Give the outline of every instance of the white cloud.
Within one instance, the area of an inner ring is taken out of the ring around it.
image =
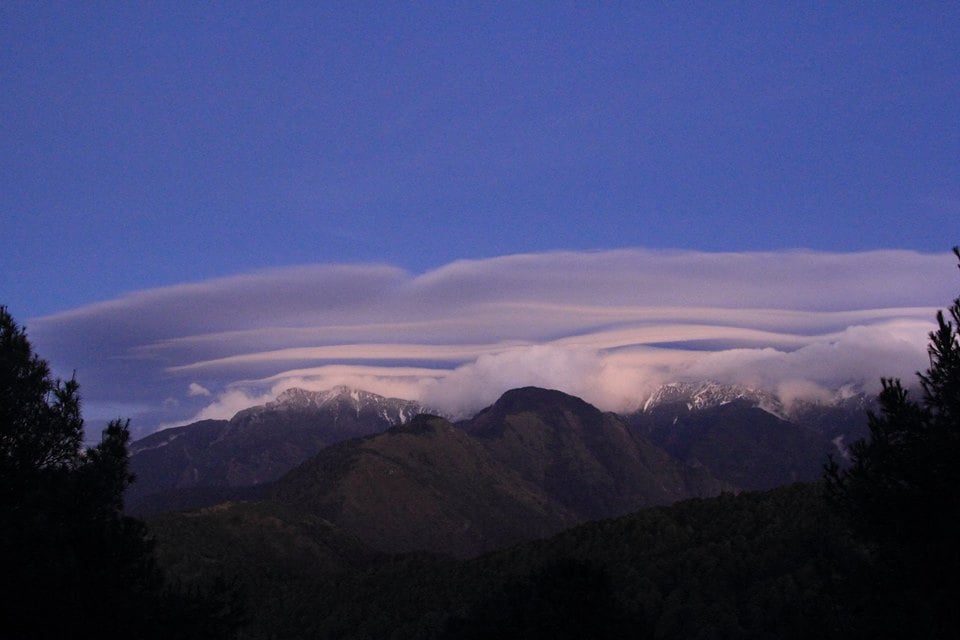
[[[138,414],[144,429],[198,417],[223,417],[294,385],[322,388],[344,383],[384,394],[419,399],[451,412],[470,412],[514,386],[535,385],[560,388],[611,410],[629,405],[662,381],[699,377],[763,385],[793,396],[894,375],[908,378],[925,363],[924,346],[936,309],[947,305],[957,290],[953,258],[899,251],[834,254],[803,251],[736,254],[623,250],[591,253],[561,252],[456,262],[419,276],[385,265],[322,265],[270,271],[146,291],[30,322],[29,329],[39,352],[67,375],[75,368],[85,397],[96,403],[155,408]],[[186,385],[188,398],[178,405],[163,405],[163,398],[182,397]]]
[[[926,365],[925,348],[927,332],[932,328],[932,322],[903,320],[869,326],[852,326],[835,336],[812,340],[806,345],[794,351],[786,352],[771,348],[723,350],[708,354],[685,370],[685,376],[691,378],[713,378],[771,387],[803,379],[828,388],[835,388],[852,383],[874,383],[882,376],[894,376],[909,380],[916,371]]]
[[[218,395],[216,400],[205,407],[193,416],[192,421],[211,419],[228,419],[243,409],[266,403],[275,397],[273,393],[257,394],[252,394],[240,389],[232,389]]]
[[[210,396],[211,392],[203,386],[195,382],[191,382],[188,388],[188,396],[192,397],[203,396]]]
[[[582,349],[544,345],[523,347],[482,355],[445,376],[428,382],[423,386],[422,399],[429,404],[461,418],[493,402],[504,392],[512,388],[527,386],[561,389],[575,395],[585,396],[590,380],[594,378],[603,362],[596,352]]]

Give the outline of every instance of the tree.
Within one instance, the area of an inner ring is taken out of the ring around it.
[[[115,420],[107,426],[98,445],[84,450],[79,386],[74,378],[66,382],[52,378],[48,364],[34,353],[24,329],[17,325],[5,307],[0,306],[0,574],[4,593],[0,594],[0,638],[129,637],[223,637],[231,630],[232,622],[217,613],[230,612],[236,603],[228,588],[190,598],[168,587],[154,562],[145,524],[123,514],[123,494],[133,479],[128,467],[128,421]]]
[[[917,374],[922,397],[918,403],[897,379],[882,379],[879,414],[868,414],[870,437],[852,444],[850,466],[844,470],[833,459],[826,465],[825,477],[828,499],[846,518],[855,537],[862,543],[868,562],[868,578],[871,596],[860,603],[867,615],[888,634],[893,630],[914,637],[953,637],[960,625],[956,603],[960,600],[960,337],[960,296],[950,306],[948,320],[942,311],[937,314],[937,329],[931,332],[928,350],[930,365],[926,372]],[[960,247],[953,250],[960,262]]]
[[[76,467],[80,461],[80,447],[83,429],[77,393],[78,386],[75,380],[64,383],[52,380],[47,363],[34,354],[24,331],[15,323],[5,307],[0,307],[0,481],[6,490],[14,489],[9,483],[22,481],[55,470]],[[9,491],[4,491],[4,498],[9,498]]]
[[[497,590],[485,594],[471,608],[464,617],[453,617],[447,621],[440,637],[467,640],[475,638],[526,639],[621,638],[628,635],[623,612],[613,593],[606,570],[600,564],[569,557],[548,558],[545,564],[518,578],[507,581]]]

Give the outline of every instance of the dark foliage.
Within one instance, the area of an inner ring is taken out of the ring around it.
[[[133,479],[128,469],[127,445],[129,434],[126,421],[110,422],[97,446],[85,450],[77,381],[53,380],[46,362],[33,353],[29,340],[4,307],[0,307],[0,560],[4,592],[0,597],[0,636],[5,638],[128,637],[223,637],[234,623],[222,614],[226,599],[235,602],[230,590],[217,585],[199,598],[169,590],[153,561],[145,524],[122,514],[124,492]]]
[[[825,509],[815,485],[798,485],[770,492],[685,501],[666,508],[649,509],[627,517],[584,525],[543,543],[527,545],[476,561],[485,568],[479,575],[497,575],[500,583],[473,590],[475,602],[447,628],[460,632],[462,621],[470,622],[472,637],[499,637],[501,630],[525,629],[537,638],[533,621],[548,613],[565,620],[563,609],[589,620],[585,628],[568,621],[557,637],[724,638],[776,638],[839,637],[832,596],[836,589],[835,570],[846,554],[833,519]]]
[[[851,446],[852,464],[843,470],[832,460],[826,471],[828,496],[867,550],[865,568],[867,580],[858,592],[855,607],[865,612],[859,623],[862,634],[880,632],[905,637],[956,637],[960,616],[956,605],[960,598],[960,444],[960,340],[956,331],[960,323],[960,297],[949,308],[950,321],[940,311],[937,315],[938,328],[929,335],[930,368],[918,377],[923,394],[919,402],[913,400],[898,380],[884,379],[880,400],[880,414],[869,414],[870,437]],[[960,260],[960,248],[953,251]]]
[[[693,500],[577,527],[548,540],[529,543],[464,562],[425,555],[379,556],[347,543],[333,527],[323,532],[321,523],[283,521],[296,515],[259,504],[237,505],[207,512],[164,517],[156,526],[165,536],[163,557],[173,559],[177,573],[196,576],[206,567],[235,573],[248,586],[255,608],[245,632],[249,638],[395,638],[399,639],[547,637],[562,638],[775,638],[842,637],[847,613],[837,608],[837,596],[857,567],[839,519],[827,508],[818,485],[798,485],[769,492]]]
[[[612,592],[609,576],[603,567],[593,562],[565,557],[550,560],[532,574],[511,580],[491,593],[484,594],[465,616],[448,620],[441,637],[466,640],[491,638],[545,640],[622,638],[627,628],[626,619],[618,601]]]

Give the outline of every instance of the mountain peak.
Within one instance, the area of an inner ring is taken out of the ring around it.
[[[689,410],[710,408],[736,401],[745,401],[774,415],[780,416],[784,414],[783,403],[773,394],[763,390],[738,385],[724,384],[712,381],[694,383],[682,382],[673,382],[662,385],[643,403],[641,411],[646,412],[659,406],[674,404],[685,404]]]
[[[267,403],[268,408],[279,408],[283,406],[295,406],[299,407],[312,406],[318,407],[323,406],[336,399],[343,398],[359,399],[359,393],[344,385],[339,385],[330,389],[319,391],[311,391],[296,387],[287,389],[280,393],[274,401]]]
[[[454,429],[452,424],[442,417],[426,413],[421,413],[403,423],[390,428],[387,432],[393,434],[399,434],[403,433],[420,435]]]
[[[207,421],[159,433],[131,445],[131,464],[140,479],[127,494],[129,504],[135,504],[155,494],[197,488],[251,486],[271,482],[329,445],[346,440],[381,433],[425,411],[417,402],[390,398],[341,385],[321,392],[294,388],[283,391],[271,402],[239,411],[228,421]]]
[[[312,391],[299,388],[290,388],[279,394],[275,400],[264,405],[247,411],[307,411],[318,410],[329,411],[341,415],[352,414],[359,418],[362,414],[377,415],[389,424],[397,424],[405,422],[417,414],[432,412],[415,401],[385,397],[365,390],[357,389],[344,385],[339,385],[323,391]]]
[[[510,390],[504,393],[491,408],[507,413],[523,411],[539,410],[547,408],[564,407],[581,409],[593,407],[581,399],[558,390],[530,386]]]

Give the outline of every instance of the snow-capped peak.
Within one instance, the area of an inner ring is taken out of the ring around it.
[[[664,384],[646,399],[641,408],[645,412],[662,405],[684,403],[690,411],[723,405],[738,400],[744,400],[774,415],[783,416],[784,407],[781,401],[773,394],[763,390],[708,381],[698,383],[676,382]]]
[[[266,404],[262,410],[292,410],[316,409],[330,410],[341,414],[345,411],[354,413],[358,416],[362,413],[373,413],[392,423],[401,423],[419,413],[428,411],[417,402],[396,398],[388,398],[371,392],[342,385],[338,385],[330,389],[319,391],[311,391],[300,388],[290,388],[279,394],[275,400]]]
[[[659,406],[685,404],[688,410],[697,410],[719,406],[736,401],[743,401],[782,419],[791,420],[832,407],[845,410],[855,409],[861,411],[869,404],[870,398],[861,387],[851,384],[845,385],[822,397],[805,399],[801,398],[783,399],[775,392],[765,389],[706,381],[708,382],[675,382],[662,385],[641,404],[641,411],[647,412]]]

